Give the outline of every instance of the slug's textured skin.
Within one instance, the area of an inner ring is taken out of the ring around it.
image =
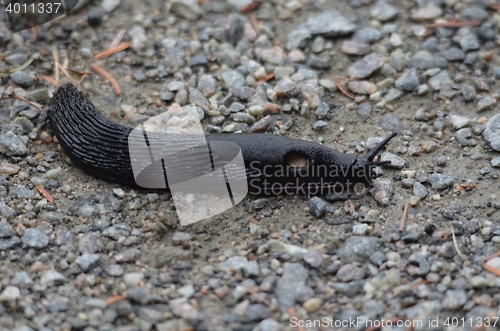
[[[206,139],[215,167],[222,166],[238,152],[233,148],[220,148],[228,144],[239,147],[244,160],[249,192],[253,193],[273,194],[272,185],[287,185],[289,189],[296,189],[298,193],[307,193],[313,189],[317,192],[319,187],[324,193],[338,183],[356,184],[361,183],[371,185],[375,167],[390,162],[373,162],[379,151],[397,134],[393,133],[366,155],[362,157],[341,153],[325,146],[310,142],[273,135],[259,134],[231,134],[207,135]],[[49,107],[49,117],[51,125],[62,147],[74,164],[91,174],[106,180],[132,186],[137,185],[132,168],[129,147],[129,136],[134,129],[115,123],[104,117],[86,97],[72,84],[67,84],[60,87],[54,96]],[[145,171],[145,176],[159,176],[156,173]],[[143,158],[149,158],[149,151],[144,150]],[[154,139],[162,139],[161,134],[153,134]],[[229,176],[238,176],[242,174],[230,173]],[[195,156],[196,145],[192,149]],[[297,159],[299,164],[293,164]]]

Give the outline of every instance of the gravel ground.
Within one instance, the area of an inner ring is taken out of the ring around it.
[[[0,22],[0,70],[4,72],[35,58],[29,66],[0,80],[0,330],[39,330],[157,330],[376,330],[370,327],[400,320],[404,325],[382,330],[500,330],[500,257],[487,258],[500,250],[500,110],[498,89],[500,76],[500,14],[491,0],[345,1],[282,0],[262,1],[259,9],[240,15],[248,0],[207,1],[181,0],[164,1],[95,0],[61,20],[38,27],[36,42],[31,32],[12,33]],[[264,132],[309,140],[361,155],[393,130],[401,132],[381,158],[394,161],[391,168],[381,169],[373,191],[357,196],[281,196],[269,198],[248,197],[238,206],[214,218],[186,227],[179,227],[170,193],[134,189],[98,180],[73,167],[57,143],[42,111],[14,97],[24,97],[45,107],[55,89],[38,75],[54,76],[53,49],[72,69],[86,71],[96,62],[116,77],[124,93],[116,97],[110,84],[95,73],[80,84],[97,106],[117,121],[132,125],[165,111],[172,102],[199,107],[206,132]],[[97,62],[92,56],[108,47],[121,28],[127,31],[123,39],[132,43],[129,49]]]

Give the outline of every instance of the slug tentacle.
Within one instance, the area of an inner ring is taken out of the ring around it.
[[[50,104],[48,114],[51,125],[61,145],[74,164],[95,176],[114,182],[135,186],[141,181],[157,182],[162,178],[164,187],[207,174],[211,176],[215,169],[231,166],[230,161],[241,152],[245,166],[243,170],[234,167],[225,172],[226,179],[246,177],[249,192],[256,194],[325,194],[338,184],[347,185],[359,183],[371,185],[375,167],[391,163],[387,161],[374,161],[375,157],[396,134],[392,134],[362,157],[341,153],[326,146],[301,140],[266,134],[224,134],[203,136],[203,144],[195,137],[182,136],[178,142],[170,136],[158,132],[152,133],[144,131],[144,135],[160,144],[164,143],[173,157],[170,169],[176,176],[163,177],[166,168],[161,158],[143,169],[139,177],[134,174],[129,144],[135,144],[129,138],[135,129],[109,121],[95,107],[77,88],[69,83],[60,87]],[[132,145],[137,153],[133,155],[134,160],[152,160],[150,150]],[[205,154],[209,148],[211,167],[198,166],[204,162],[199,156]],[[221,179],[214,174],[212,180],[216,181]]]

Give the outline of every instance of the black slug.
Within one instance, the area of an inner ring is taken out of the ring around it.
[[[255,194],[327,194],[335,190],[351,190],[358,184],[373,186],[374,167],[390,163],[389,161],[373,161],[379,152],[397,133],[391,134],[366,155],[362,157],[341,153],[325,146],[310,142],[273,135],[259,134],[231,134],[205,135],[206,140],[202,147],[198,142],[189,147],[189,137],[183,135],[180,143],[178,156],[179,166],[167,167],[168,171],[177,172],[174,176],[165,176],[165,165],[161,158],[143,170],[138,176],[134,176],[132,160],[152,160],[150,152],[147,148],[140,149],[131,157],[129,142],[134,129],[111,121],[102,115],[88,99],[72,84],[67,84],[60,87],[50,103],[48,113],[51,125],[64,151],[76,165],[91,174],[109,181],[135,186],[148,180],[159,185],[148,187],[165,188],[204,174],[228,164],[240,151],[243,158],[245,174],[230,167],[224,171],[225,180],[246,175],[249,192]],[[210,152],[211,166],[207,168],[191,166],[196,164],[198,153],[207,146]],[[165,134],[144,132],[144,139],[157,142],[167,141]],[[173,139],[168,138],[170,147]]]

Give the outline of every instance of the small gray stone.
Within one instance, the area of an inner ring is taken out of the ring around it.
[[[95,267],[100,258],[100,254],[82,254],[84,255],[77,257],[76,262],[81,269],[85,272],[89,271]]]
[[[440,55],[449,61],[461,61],[465,58],[465,54],[462,50],[455,47],[450,47],[452,48],[449,48],[440,52]]]
[[[388,102],[391,102],[400,98],[403,96],[404,92],[400,90],[395,88],[391,88],[386,95],[385,94],[384,100]]]
[[[202,13],[197,2],[194,0],[171,0],[171,11],[180,16],[189,20],[196,20]]]
[[[291,51],[305,46],[306,45],[306,41],[310,39],[311,38],[311,34],[309,30],[303,27],[300,28],[296,30],[295,30],[288,35],[288,39],[287,44],[286,46],[287,50]]]
[[[478,101],[477,106],[478,111],[484,111],[494,107],[496,104],[496,100],[493,98],[489,96],[485,96],[485,97]]]
[[[33,280],[32,279],[26,271],[19,271],[21,272],[17,272],[11,282],[11,284],[16,286],[23,287],[28,287],[32,285],[33,284]]]
[[[49,269],[51,270],[48,270],[41,276],[40,281],[42,285],[49,286],[58,286],[64,284],[66,280],[65,276],[55,270]]]
[[[419,182],[415,182],[413,185],[413,195],[414,195],[422,199],[424,199],[428,194],[427,190],[425,186]]]
[[[450,174],[438,174],[436,173],[429,176],[429,180],[431,184],[433,189],[438,190],[440,191],[453,186],[453,185],[456,181],[456,177]]]
[[[257,325],[252,331],[281,331],[282,329],[281,324],[274,320],[270,318],[266,318]]]
[[[22,71],[17,71],[11,74],[11,76],[12,82],[19,86],[24,88],[28,88],[32,86],[34,84],[35,78],[34,76],[26,73]]]
[[[105,270],[108,275],[115,277],[119,277],[123,275],[124,271],[124,270],[120,265],[114,264],[110,264],[112,265],[108,265]]]
[[[384,62],[377,54],[372,53],[372,54],[367,55],[361,60],[352,65],[348,68],[347,72],[350,78],[355,79],[361,79],[365,78],[369,76],[377,70],[381,68]]]
[[[381,204],[383,206],[388,206],[392,197],[394,190],[393,184],[391,180],[386,178],[378,178],[373,181],[374,185],[372,191],[375,200]]]
[[[344,53],[351,55],[364,55],[370,52],[371,48],[371,46],[367,44],[365,44],[359,43],[355,41],[351,41],[347,40],[348,41],[344,41],[341,48]]]
[[[420,69],[422,70],[426,70],[434,68],[444,68],[448,66],[447,60],[443,58],[435,56],[426,51],[418,51],[407,63],[407,67],[412,68]]]
[[[316,110],[316,114],[319,120],[320,119],[324,119],[327,115],[330,109],[329,105],[327,103],[323,102],[322,102],[318,108]]]
[[[461,128],[463,129],[459,129],[456,133],[456,137],[459,143],[463,146],[474,146],[478,143],[473,139],[473,132],[471,128]]]
[[[399,10],[389,4],[384,0],[380,0],[373,6],[370,13],[371,17],[372,17],[379,20],[383,22],[387,21],[391,21],[395,19],[398,15],[399,14]]]
[[[458,310],[462,308],[465,304],[467,301],[467,293],[463,290],[448,290],[445,295],[446,295],[442,302],[442,307],[445,309],[454,310]]]
[[[381,156],[381,161],[388,161],[392,162],[386,166],[389,167],[397,169],[401,169],[403,168],[405,164],[405,160],[402,158],[392,153],[388,152],[383,152]]]
[[[254,276],[258,276],[260,273],[259,267],[256,261],[248,261],[247,257],[239,256],[234,256],[219,264],[220,268],[227,271],[234,270],[242,270],[245,276],[251,277]]]
[[[418,89],[420,82],[415,68],[411,68],[410,70],[405,73],[405,74],[395,81],[395,87],[401,90],[406,91],[415,91]]]
[[[312,18],[307,21],[306,25],[312,35],[323,35],[329,37],[344,36],[353,33],[356,29],[356,25],[352,23],[349,19],[342,15],[337,11],[327,11],[313,18]]]
[[[316,269],[320,267],[322,265],[323,261],[323,255],[319,252],[315,250],[308,250],[308,252],[303,256],[303,260],[311,267]]]
[[[109,13],[113,11],[120,3],[120,0],[104,0],[101,6],[104,11],[105,12]]]
[[[355,264],[347,264],[342,266],[341,266],[336,275],[336,276],[340,281],[345,282],[350,282],[354,280],[358,280],[363,279],[365,278],[366,272],[364,268],[360,267]]]
[[[470,125],[471,121],[469,118],[461,116],[453,115],[452,114],[449,118],[449,121],[451,125],[452,125],[454,129],[460,129],[469,125]]]
[[[10,131],[0,136],[0,153],[4,154],[8,156],[21,156],[26,154],[27,149],[24,143],[14,132]]]
[[[382,38],[382,34],[378,30],[370,28],[365,28],[363,29],[357,30],[352,39],[359,43],[370,44],[374,43],[378,41]]]
[[[361,236],[352,236],[345,240],[343,244],[339,249],[337,254],[344,263],[361,262],[366,262],[371,255],[377,250],[377,246],[379,242],[379,239],[375,237]]]
[[[490,144],[491,148],[492,148],[497,151],[500,151],[500,114],[497,114],[491,118],[487,121],[485,130],[483,132],[483,138]]]
[[[27,189],[24,185],[18,185],[11,187],[9,190],[9,194],[13,197],[28,199],[33,198],[35,194],[33,190],[31,190]]]
[[[25,232],[22,238],[22,241],[24,245],[31,248],[40,249],[47,247],[49,243],[49,237],[43,232],[35,228],[30,228],[25,231]]]
[[[448,73],[446,70],[442,70],[437,74],[433,76],[429,79],[429,83],[431,87],[434,91],[444,91],[449,90],[451,89],[453,84],[453,80],[450,78]]]
[[[309,200],[309,208],[311,215],[315,216],[317,218],[321,218],[326,212],[327,207],[326,204],[321,198],[317,197],[314,197]]]
[[[357,114],[361,117],[365,119],[366,119],[370,118],[372,107],[370,102],[364,102],[358,107]]]
[[[414,20],[419,21],[429,20],[434,19],[440,17],[443,13],[442,9],[438,6],[431,2],[426,5],[422,7],[421,7],[411,14],[411,18]]]
[[[268,314],[268,309],[265,305],[261,304],[253,304],[248,307],[248,308],[245,315],[249,320],[253,322],[257,322],[262,320],[268,317],[269,313]]]
[[[20,298],[21,298],[21,292],[19,288],[14,286],[6,286],[0,294],[0,302],[5,302],[13,304]]]
[[[354,81],[348,83],[347,86],[349,90],[357,94],[361,94],[368,95],[375,93],[377,91],[377,87],[374,83],[367,81]]]
[[[308,276],[308,271],[302,264],[298,263],[285,263],[283,270],[283,274],[277,282],[275,292],[276,298],[279,304],[286,307],[290,307],[294,305],[296,300],[296,291],[299,287],[304,286]]]
[[[496,157],[491,160],[491,164],[493,167],[500,168],[500,157]]]
[[[476,97],[476,91],[474,87],[472,85],[468,84],[463,84],[461,89],[464,101],[469,102],[475,99]]]
[[[313,130],[317,131],[321,131],[322,130],[328,126],[328,123],[322,120],[318,120],[320,121],[316,121],[313,125]]]
[[[464,20],[473,20],[484,21],[488,19],[490,15],[489,14],[486,10],[478,6],[470,6],[472,7],[467,7],[462,10],[461,15]]]
[[[471,50],[475,50],[479,49],[480,45],[479,40],[472,30],[473,29],[467,28],[460,28],[457,32],[453,40],[459,44],[464,52],[470,51]]]
[[[223,72],[221,76],[228,87],[235,88],[244,86],[245,82],[244,76],[239,73],[239,72],[232,70],[228,70],[230,71]]]

